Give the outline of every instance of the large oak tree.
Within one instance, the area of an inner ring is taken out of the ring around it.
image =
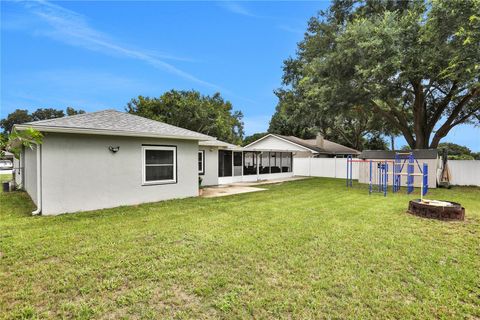
[[[280,91],[280,103],[272,122],[276,126],[279,119],[285,125],[292,119],[307,118],[306,122],[314,126],[343,117],[349,119],[356,114],[371,117],[380,117],[384,131],[398,131],[403,135],[411,148],[435,148],[454,126],[467,123],[478,125],[480,121],[480,0],[444,1],[362,1],[336,0],[328,10],[311,19],[304,39],[299,43],[297,57],[285,60],[283,82],[285,86]],[[283,96],[293,101],[290,112],[285,112]]]

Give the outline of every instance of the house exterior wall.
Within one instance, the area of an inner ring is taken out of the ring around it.
[[[428,182],[429,188],[436,188],[436,183],[437,169],[438,163],[437,159],[417,159],[419,165],[423,168],[423,163],[427,163],[428,167]],[[370,171],[370,166],[369,162],[363,162],[359,164],[359,183],[369,183]],[[392,171],[391,167],[394,163],[390,162],[388,164],[389,166],[388,185],[393,185]],[[414,176],[414,187],[421,187],[422,176]],[[401,180],[401,186],[406,186],[407,177],[402,175]],[[416,162],[414,164],[414,173],[420,173],[419,169]],[[405,164],[402,173],[407,173],[407,164]],[[375,159],[375,161],[385,161],[385,159]],[[388,159],[388,161],[392,161],[392,159]],[[368,159],[365,160],[369,161]],[[372,164],[375,165],[375,163]]]
[[[24,173],[23,181],[25,190],[30,196],[33,202],[37,205],[37,155],[36,146],[34,146],[33,149],[28,148],[24,148],[24,151],[22,152],[24,169],[23,171]]]
[[[124,205],[131,205],[177,198],[198,196],[198,141],[174,140],[128,137],[50,133],[45,135],[42,147],[42,214],[48,215],[113,207]],[[176,146],[177,183],[142,185],[142,147],[144,145],[161,145]],[[108,146],[119,146],[120,150],[116,154],[108,150]]]
[[[202,174],[199,175],[203,178],[202,185],[205,186],[213,186],[219,184],[218,169],[218,147],[199,147],[199,150],[204,151],[204,158],[205,156],[204,163],[205,168],[203,176]]]

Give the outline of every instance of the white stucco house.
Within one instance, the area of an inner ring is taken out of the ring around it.
[[[16,125],[15,130],[35,129],[43,133],[44,137],[42,144],[32,149],[23,148],[16,176],[16,183],[25,189],[38,208],[32,214],[52,215],[152,202],[177,198],[193,197],[198,195],[199,177],[202,177],[204,187],[242,181],[253,181],[293,176],[293,149],[289,146],[282,148],[275,146],[257,146],[251,149],[237,146],[220,141],[213,137],[160,122],[113,110],[89,113]]]
[[[17,183],[22,185],[37,206],[36,214],[50,215],[151,202],[175,198],[198,196],[198,141],[216,140],[215,138],[171,125],[114,110],[106,110],[61,118],[32,122],[14,126],[18,131],[31,127],[43,133],[44,137],[42,144],[32,150],[28,148],[23,150],[20,159],[20,165],[24,174],[16,175]]]

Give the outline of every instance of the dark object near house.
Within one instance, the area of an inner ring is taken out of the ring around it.
[[[10,182],[3,182],[2,185],[3,192],[10,192]]]
[[[442,167],[441,174],[440,176],[439,187],[450,189],[451,187],[450,182],[451,178],[451,174],[448,165],[448,157],[447,150],[445,147],[442,151],[442,163],[441,161]]]
[[[465,209],[459,203],[444,201],[438,201],[424,200],[423,203],[420,199],[416,199],[409,202],[409,207],[407,212],[414,215],[422,217],[443,220],[464,220],[465,216]]]

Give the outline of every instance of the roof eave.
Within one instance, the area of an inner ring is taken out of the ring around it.
[[[86,134],[99,135],[122,136],[136,137],[159,138],[172,139],[187,140],[206,141],[213,140],[217,140],[213,137],[206,136],[202,137],[198,137],[181,135],[163,135],[145,132],[133,132],[117,130],[88,129],[81,128],[61,127],[43,126],[27,125],[17,124],[19,125],[14,125],[14,129],[19,130],[24,130],[30,128],[43,132],[63,133]]]

